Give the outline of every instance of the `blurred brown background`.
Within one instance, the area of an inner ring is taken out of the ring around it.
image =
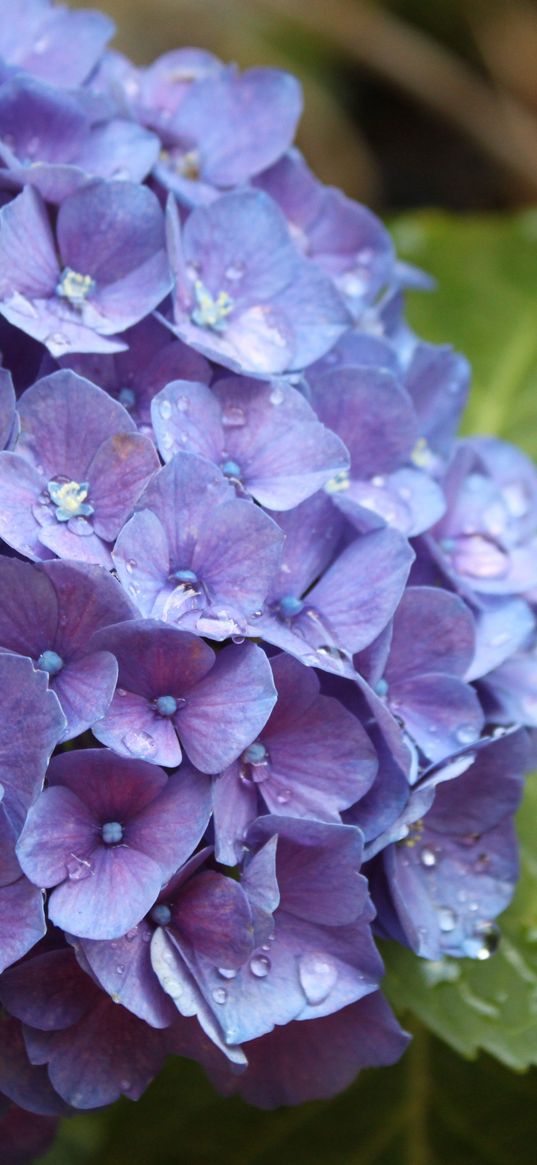
[[[383,211],[437,205],[459,210],[493,209],[537,202],[537,3],[532,0],[101,0],[101,5],[119,24],[115,45],[139,63],[147,63],[162,52],[186,44],[205,47],[241,65],[268,64],[289,69],[301,77],[307,102],[299,142],[321,178]],[[97,7],[97,0],[69,0],[72,7]]]

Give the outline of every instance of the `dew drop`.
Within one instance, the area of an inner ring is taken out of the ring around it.
[[[433,850],[427,847],[422,849],[420,856],[420,860],[423,866],[427,868],[431,868],[435,866],[437,862],[436,856]]]
[[[58,332],[50,334],[44,342],[52,348],[56,350],[51,352],[54,355],[60,354],[62,351],[66,351],[69,347],[69,340],[61,333]]]
[[[126,571],[131,574],[136,568],[137,564],[137,560],[132,559],[128,559],[126,563]]]
[[[289,789],[285,789],[276,795],[276,799],[278,804],[285,805],[289,803],[291,799],[291,792]]]
[[[118,964],[115,969],[117,974],[121,975],[124,973],[125,969],[125,965],[123,964]]]
[[[271,404],[277,406],[281,404],[284,400],[284,393],[282,388],[277,384],[272,390],[270,394],[269,399]]]
[[[163,976],[161,980],[161,985],[168,995],[174,1000],[179,998],[183,992],[183,985],[174,976]]]
[[[458,742],[463,745],[475,742],[477,735],[475,727],[470,724],[462,724],[456,731],[455,735]]]
[[[222,978],[227,980],[231,980],[235,978],[237,973],[235,969],[221,967],[223,968],[217,968],[218,975]]]
[[[168,400],[164,400],[159,403],[159,413],[163,420],[167,420],[171,418],[172,412],[172,408],[171,404]]]
[[[330,957],[321,952],[313,951],[302,955],[298,961],[299,980],[307,1000],[310,1004],[315,1005],[322,1003],[327,997],[337,981],[338,975],[337,967]]]
[[[233,282],[240,280],[244,274],[245,268],[244,264],[239,261],[232,263],[225,269],[225,278]]]
[[[190,406],[190,402],[189,398],[185,395],[180,395],[177,401],[176,407],[179,412],[184,413],[188,411]]]
[[[257,978],[265,978],[268,974],[271,968],[271,962],[267,955],[260,954],[262,955],[254,955],[250,961],[249,967],[252,974]]]
[[[66,864],[67,873],[69,881],[80,881],[92,876],[93,870],[90,861],[79,857],[74,854],[70,854],[70,859]]]
[[[490,642],[490,646],[495,647],[501,646],[508,642],[510,637],[509,632],[501,632],[491,637]]]
[[[215,988],[212,992],[212,996],[214,1000],[217,1004],[223,1005],[227,1000],[227,992],[225,988],[221,987]]]
[[[222,413],[222,425],[227,428],[242,427],[246,424],[246,415],[244,410],[241,406],[229,403],[224,406]]]
[[[153,755],[156,751],[157,746],[153,737],[148,732],[132,730],[125,734],[122,738],[122,743],[127,750],[134,756],[141,757],[147,757]]]
[[[499,945],[500,939],[500,931],[496,925],[488,921],[479,923],[475,928],[474,934],[465,942],[465,952],[469,957],[473,957],[479,961],[486,961],[495,953]]]
[[[453,910],[449,907],[440,907],[438,911],[438,919],[440,930],[445,933],[448,933],[455,929],[457,919]]]
[[[127,941],[131,942],[135,940],[138,934],[138,928],[139,927],[135,926],[128,931],[125,936]]]

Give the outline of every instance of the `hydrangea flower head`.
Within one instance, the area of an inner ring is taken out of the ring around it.
[[[106,17],[43,0],[4,0],[0,33],[0,1040],[0,1134],[9,1157],[22,1163],[46,1147],[59,1117],[142,1095],[170,1053],[199,1061],[219,1090],[263,1108],[334,1096],[363,1068],[394,1063],[409,1042],[383,995],[379,935],[427,959],[492,957],[519,871],[514,819],[537,725],[537,474],[524,454],[494,437],[456,437],[470,381],[464,356],[417,338],[405,320],[404,288],[429,286],[426,276],[398,262],[390,235],[371,211],[317,180],[292,143],[302,104],[298,82],[275,68],[238,69],[195,47],[173,49],[145,68],[106,48],[113,28]]]

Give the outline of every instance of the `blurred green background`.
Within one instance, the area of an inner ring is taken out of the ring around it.
[[[474,365],[474,389],[465,428],[501,434],[537,457],[537,4],[524,0],[174,0],[103,0],[103,6],[118,22],[117,46],[141,64],[178,45],[200,45],[244,66],[267,63],[292,70],[303,82],[307,102],[299,142],[321,178],[370,205],[389,220],[401,255],[438,277],[437,292],[410,296],[409,313],[416,328],[426,339],[452,343],[467,353]],[[263,1114],[236,1100],[219,1100],[196,1066],[174,1061],[137,1106],[125,1101],[100,1114],[81,1116],[64,1123],[56,1146],[44,1159],[44,1165],[508,1165],[534,1165],[537,1154],[537,986],[537,783],[531,783],[519,819],[523,850],[523,877],[514,903],[502,920],[503,940],[498,955],[487,964],[449,963],[440,969],[386,944],[388,994],[416,1038],[404,1060],[394,1068],[363,1073],[356,1085],[335,1101]]]

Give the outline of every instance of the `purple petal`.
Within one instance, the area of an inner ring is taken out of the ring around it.
[[[168,1027],[176,1012],[163,992],[152,968],[150,952],[151,927],[143,920],[123,937],[110,942],[87,939],[72,941],[76,951],[79,947],[84,958],[101,987],[117,1002],[154,1028]]]
[[[400,1028],[382,995],[377,991],[333,1014],[307,1023],[275,1028],[261,1039],[248,1043],[248,1069],[238,1078],[230,1076],[229,1083],[233,1091],[239,1092],[248,1103],[263,1109],[273,1109],[285,1105],[299,1105],[309,1101],[330,1099],[349,1086],[359,1070],[365,1067],[393,1064],[405,1050],[409,1038]],[[222,1074],[217,1073],[214,1080],[217,1088],[223,1083]]]
[[[95,652],[63,667],[54,682],[54,690],[60,701],[63,712],[67,720],[67,724],[63,739],[72,739],[88,729],[106,713],[113,696],[117,680],[117,662],[109,652]]]
[[[345,441],[350,453],[352,477],[362,479],[398,469],[408,458],[417,438],[416,420],[411,400],[393,375],[387,369],[363,367],[359,368],[344,368],[336,373],[330,372],[314,378],[310,391],[312,403],[322,421]]]
[[[203,772],[215,773],[224,769],[236,759],[247,745],[254,740],[266,722],[276,701],[276,693],[268,660],[261,648],[253,644],[229,645],[218,655],[212,671],[194,687],[189,694],[186,705],[178,713],[177,722],[179,734],[189,758]]]
[[[48,761],[65,728],[65,720],[55,695],[47,689],[47,678],[43,672],[35,672],[30,659],[0,654],[0,685],[3,695],[2,719],[0,723],[0,765],[4,795],[2,804],[10,822],[18,830],[23,825],[28,809],[37,796],[42,786]],[[31,733],[27,730],[31,723]]]
[[[257,814],[258,796],[256,786],[251,782],[242,781],[240,775],[240,764],[234,763],[218,774],[213,782],[212,795],[215,837],[215,852],[217,861],[225,865],[234,866],[241,859],[243,851],[243,841],[249,825],[253,822]]]
[[[24,956],[46,933],[43,896],[42,891],[31,884],[24,876],[10,885],[0,888],[0,973]]]
[[[402,718],[408,731],[427,757],[434,761],[439,761],[449,756],[462,746],[475,742],[479,737],[484,726],[485,719],[476,691],[457,677],[432,673],[413,675],[401,680],[396,679],[390,687],[389,700],[392,710]]]
[[[49,787],[43,791],[30,809],[17,845],[17,855],[22,868],[28,877],[38,886],[53,887],[69,876],[76,878],[91,874],[90,860],[96,840],[97,832],[91,812],[69,788]]]
[[[209,820],[211,809],[210,782],[205,776],[185,764],[178,771],[168,778],[167,784],[158,797],[136,817],[130,821],[127,833],[128,845],[150,856],[155,854],[161,873],[161,884],[165,884],[176,870],[189,858],[204,834]]]
[[[363,910],[367,894],[367,882],[359,873],[362,853],[362,833],[352,826],[268,816],[259,818],[248,833],[248,843],[258,843],[273,835],[278,834],[277,861],[277,874],[281,898],[281,908],[290,914],[322,925],[335,926],[345,925],[355,920]]]
[[[54,1088],[70,1104],[79,1109],[97,1108],[112,1103],[122,1094],[137,1100],[162,1066],[166,1050],[163,1035],[104,996],[81,1021],[67,1032],[58,1032],[53,1035],[47,1056],[49,1077]]]
[[[475,636],[474,621],[468,607],[459,597],[436,587],[410,587],[405,592],[395,614],[389,660],[386,669],[386,677],[389,682],[415,676],[419,677],[424,672],[439,672],[459,676],[464,675],[473,656]]]
[[[191,945],[194,950],[218,966],[227,969],[237,969],[243,964],[253,949],[252,936],[252,918],[247,898],[241,886],[232,879],[210,871],[205,871],[192,878],[181,892],[176,906],[177,914],[173,909],[171,928],[177,926],[181,934]]]
[[[163,879],[160,865],[145,854],[128,846],[114,846],[107,849],[103,846],[92,849],[89,876],[65,881],[51,892],[48,906],[49,916],[55,925],[72,934],[95,939],[117,939],[138,924],[149,910],[158,896]]]

